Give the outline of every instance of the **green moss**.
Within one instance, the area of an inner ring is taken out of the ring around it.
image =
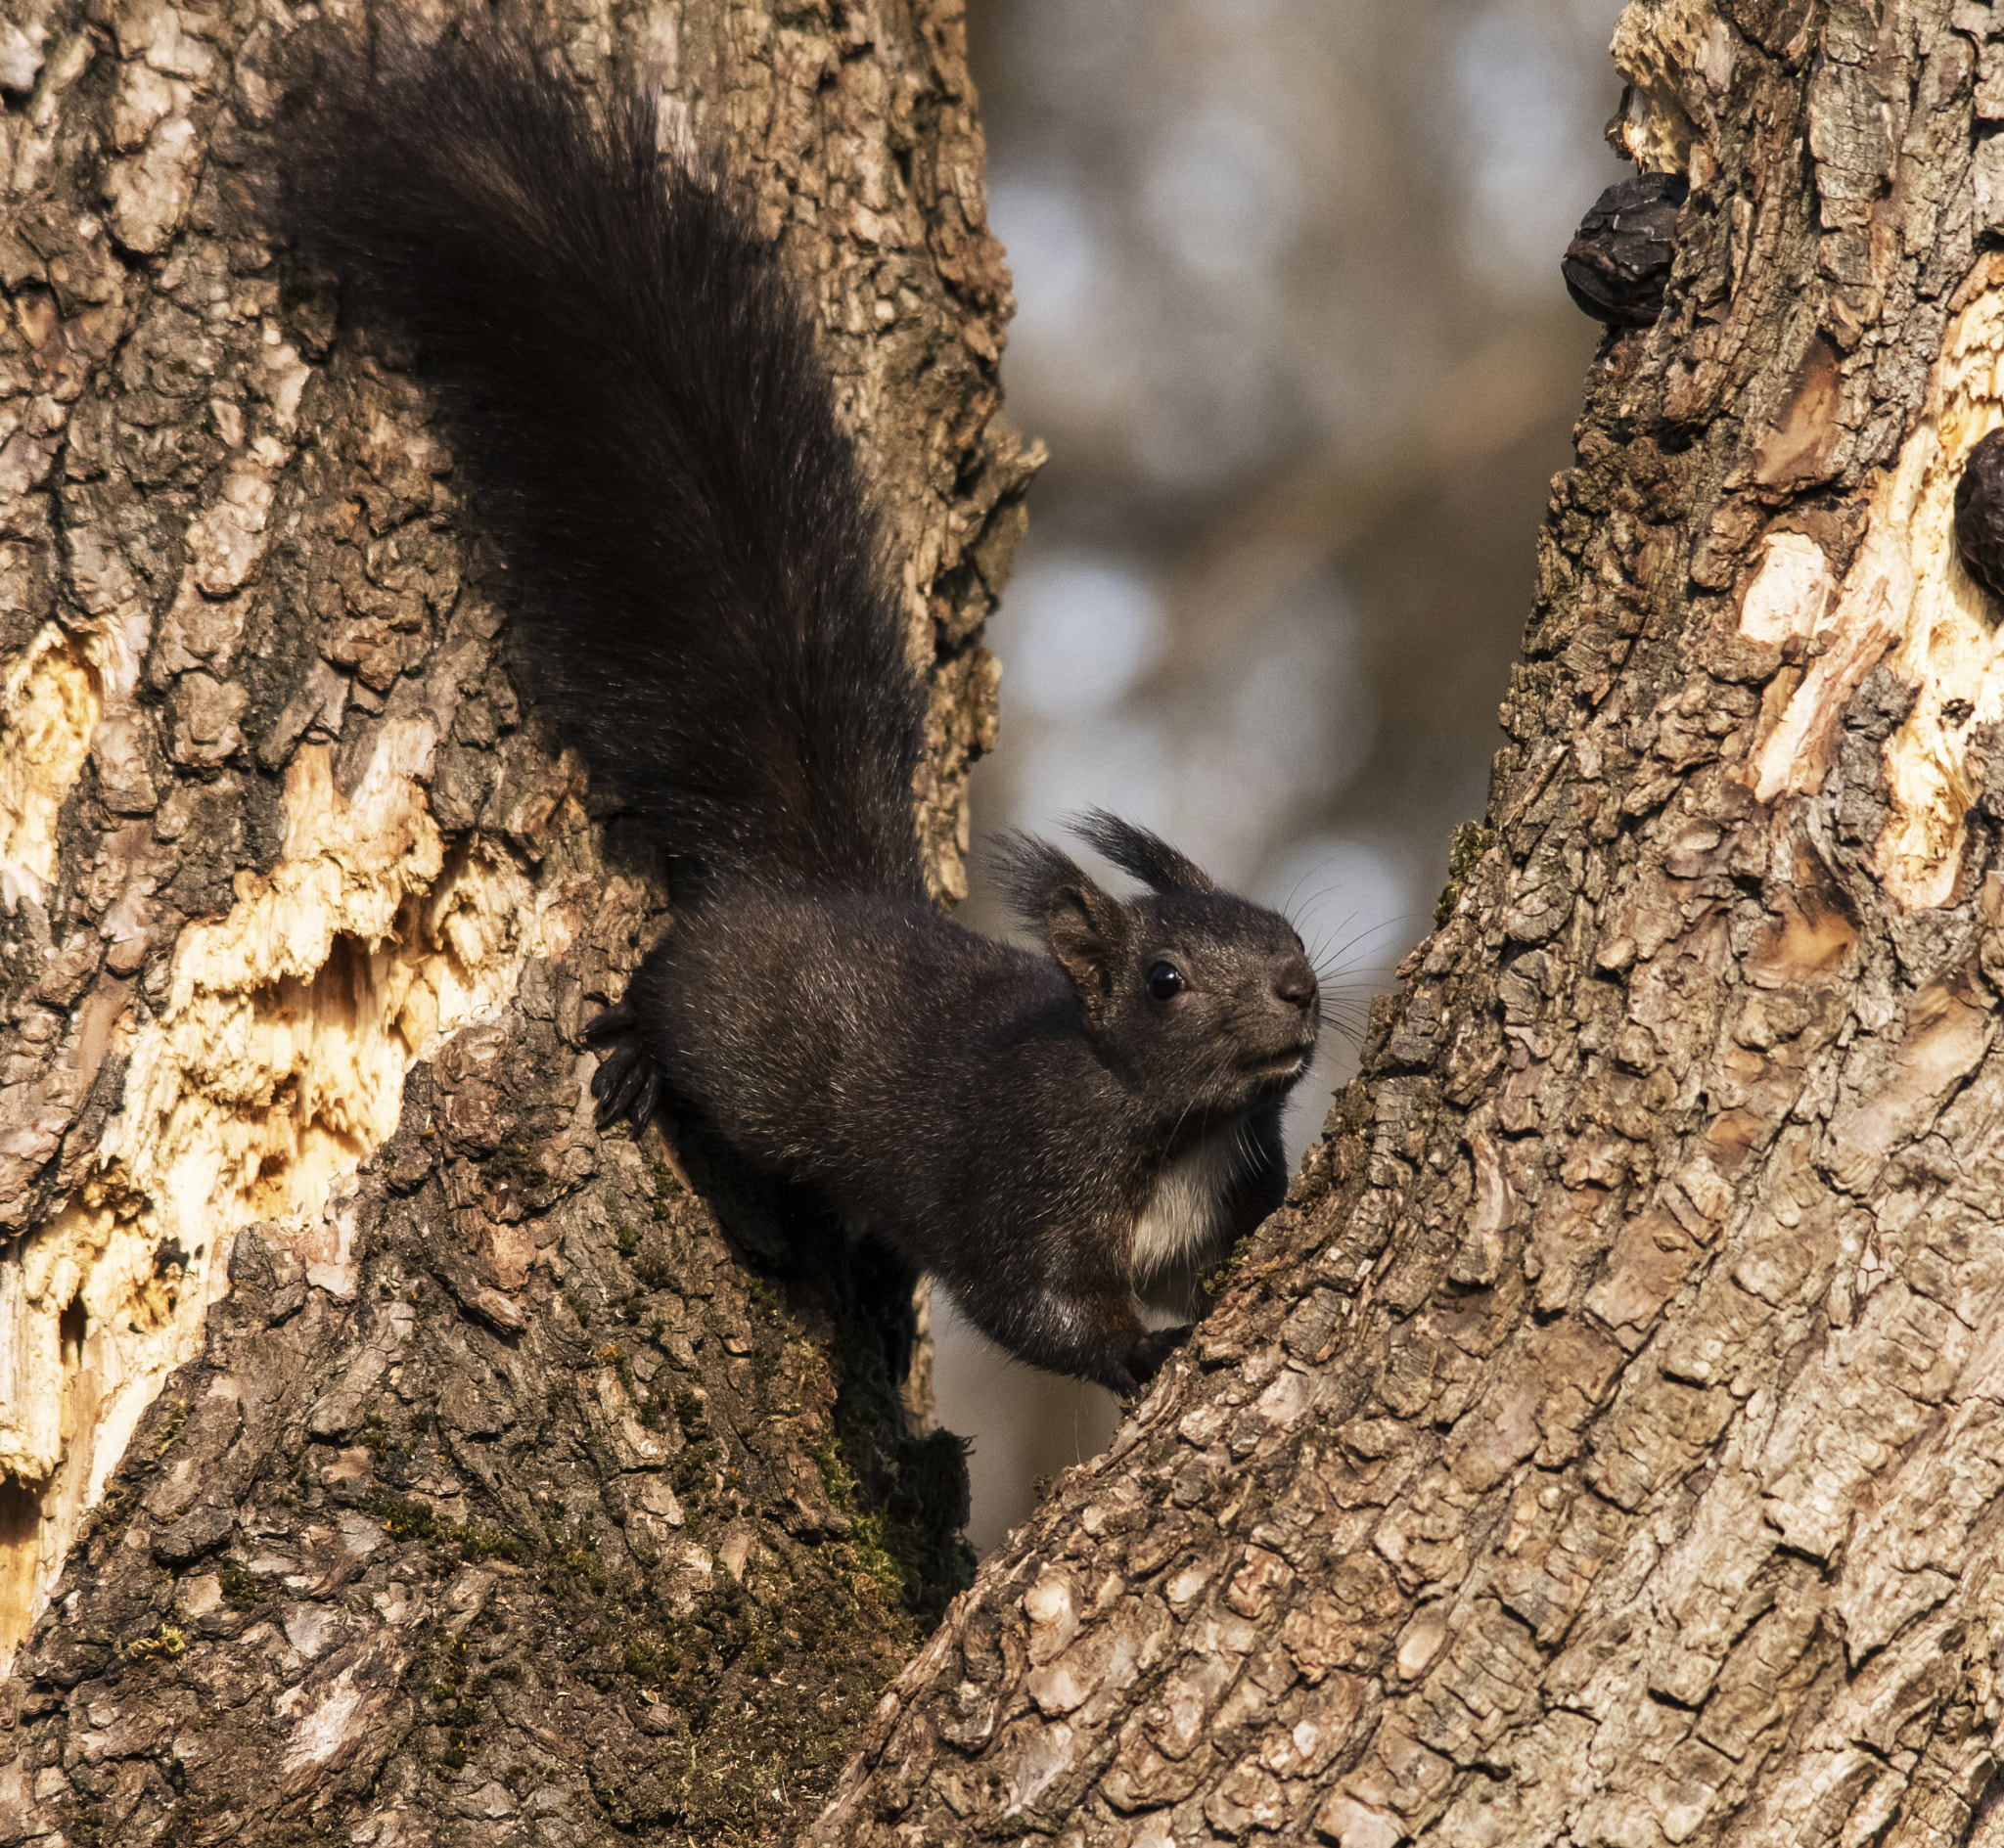
[[[185,1652],[188,1639],[185,1633],[177,1627],[163,1624],[159,1630],[152,1635],[135,1640],[124,1646],[122,1653],[127,1660],[135,1663],[158,1659],[173,1660]]]
[[[1456,828],[1451,839],[1448,878],[1435,908],[1435,921],[1437,927],[1444,926],[1458,905],[1470,874],[1496,837],[1492,831],[1474,823],[1464,823]]]
[[[394,1539],[418,1539],[429,1543],[437,1540],[447,1525],[428,1504],[396,1497],[385,1491],[377,1491],[365,1499],[365,1506]]]
[[[217,1571],[223,1597],[234,1610],[248,1613],[263,1601],[264,1593],[256,1577],[234,1560],[225,1559]]]
[[[157,1460],[170,1449],[190,1416],[187,1402],[178,1400],[171,1403],[165,1414],[159,1433],[153,1447],[152,1455]]]
[[[466,1677],[467,1650],[464,1639],[434,1629],[431,1666],[434,1677],[429,1691],[430,1718],[446,1730],[446,1744],[434,1763],[442,1771],[455,1774],[471,1760],[475,1734],[487,1685],[482,1677]]]
[[[630,1260],[639,1251],[641,1244],[641,1236],[638,1231],[629,1225],[621,1223],[615,1227],[616,1245],[621,1256]]]
[[[607,1343],[596,1352],[601,1364],[612,1367],[630,1398],[638,1398],[638,1391],[634,1375],[623,1350],[614,1343]]]
[[[640,1583],[629,1587],[623,1602],[636,1613],[608,1644],[613,1659],[674,1730],[668,1740],[627,1758],[593,1761],[594,1789],[618,1826],[657,1838],[730,1845],[771,1840],[778,1821],[798,1822],[852,1749],[855,1734],[897,1666],[904,1649],[888,1645],[875,1600],[826,1549],[779,1549],[739,1583],[721,1573],[680,1619]],[[649,1825],[671,1825],[673,1836],[656,1837]]]
[[[1329,1134],[1362,1137],[1369,1128],[1373,1116],[1369,1088],[1359,1080],[1353,1080],[1335,1094],[1328,1121]]]
[[[1236,1240],[1217,1268],[1203,1280],[1202,1287],[1207,1297],[1214,1302],[1223,1293],[1236,1270],[1252,1247],[1253,1235],[1249,1233]]]
[[[647,1572],[621,1581],[592,1614],[574,1604],[569,1632],[596,1658],[595,1674],[628,1683],[674,1731],[628,1758],[594,1761],[593,1786],[616,1826],[650,1837],[734,1846],[789,1833],[840,1769],[881,1691],[952,1593],[971,1576],[972,1556],[954,1530],[965,1512],[965,1448],[951,1436],[912,1440],[872,1340],[858,1363],[840,1370],[834,1416],[801,1436],[848,1528],[842,1540],[801,1549],[776,1534],[752,1556],[742,1584],[720,1568],[692,1605],[677,1609],[656,1596]],[[740,1461],[709,1422],[704,1399],[687,1383],[662,1383],[650,1402],[676,1417],[687,1441],[671,1471],[674,1487],[694,1519]],[[782,1354],[806,1374],[827,1363],[797,1342]],[[765,1301],[752,1294],[762,1343],[766,1315],[785,1304],[769,1284]]]
[[[668,1681],[681,1666],[683,1658],[681,1649],[671,1645],[645,1638],[630,1638],[623,1644],[622,1656],[626,1672],[644,1687],[655,1688]]]
[[[687,1444],[676,1460],[673,1480],[674,1491],[689,1514],[699,1514],[707,1503],[716,1466],[721,1455],[719,1447],[712,1441],[706,1439]]]
[[[650,1291],[666,1289],[674,1279],[661,1246],[663,1240],[658,1236],[654,1240],[644,1243],[631,1259],[634,1275]]]
[[[887,1609],[897,1609],[907,1603],[909,1588],[903,1568],[886,1545],[887,1526],[881,1510],[865,1506],[836,1433],[831,1429],[808,1441],[807,1448],[816,1463],[830,1505],[849,1519],[852,1532],[848,1547],[863,1577],[868,1581]]]
[[[789,1310],[784,1293],[765,1279],[751,1275],[746,1281],[746,1289],[754,1317],[752,1360],[754,1380],[760,1384],[767,1383],[787,1371],[786,1334],[790,1327]]]
[[[602,1558],[596,1548],[586,1541],[579,1538],[564,1549],[560,1556],[565,1566],[576,1573],[596,1595],[604,1596],[608,1588],[609,1578]]]
[[[453,1522],[423,1502],[398,1497],[379,1489],[364,1499],[363,1507],[396,1539],[417,1539],[431,1546],[456,1549],[462,1560],[476,1563],[497,1557],[521,1564],[525,1554],[522,1543],[514,1536],[499,1530]]]
[[[975,1557],[962,1533],[969,1499],[965,1440],[943,1429],[916,1439],[906,1434],[900,1418],[870,1423],[860,1388],[846,1378],[839,1393],[832,1426],[805,1439],[832,1506],[851,1520],[849,1547],[857,1569],[888,1611],[908,1616],[925,1629],[934,1627],[952,1597],[972,1582]],[[873,1457],[876,1495],[868,1494],[854,1459],[868,1452],[877,1433],[890,1434],[889,1454]]]
[[[522,1545],[515,1537],[499,1530],[479,1527],[470,1524],[456,1529],[454,1536],[466,1560],[476,1563],[498,1557],[513,1563],[521,1563],[524,1556]]]
[[[595,1595],[603,1598],[611,1582],[606,1566],[589,1533],[569,1523],[559,1509],[552,1507],[539,1512],[546,1546],[546,1579],[559,1594],[574,1591],[579,1584]]]
[[[640,1398],[638,1415],[643,1425],[651,1429],[660,1429],[666,1424],[670,1408],[668,1396],[659,1384],[650,1384]]]

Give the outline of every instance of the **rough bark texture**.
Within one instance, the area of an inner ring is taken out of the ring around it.
[[[912,1434],[838,1268],[788,1248],[753,1201],[699,1201],[656,1139],[593,1133],[579,1031],[664,922],[644,849],[591,809],[586,771],[517,706],[499,654],[503,586],[457,496],[450,458],[397,354],[356,341],[257,235],[250,187],[284,87],[291,14],[274,0],[31,0],[0,17],[0,868],[10,908],[0,954],[0,1660],[63,1576],[0,1692],[0,1842],[596,1840],[628,1829],[710,1843],[787,1832],[824,1792],[865,1713],[958,1582],[966,1478],[954,1439]],[[965,771],[993,725],[994,669],[977,635],[1015,542],[1031,458],[993,416],[1007,276],[982,219],[981,160],[957,2],[584,5],[548,12],[566,59],[587,84],[650,72],[688,108],[697,137],[742,165],[829,327],[829,348],[906,566],[912,659],[932,676],[934,726],[917,812],[938,889],[961,890]]]
[[[1620,131],[1643,163],[1692,178],[1667,313],[1656,328],[1611,338],[1592,375],[1575,468],[1557,479],[1485,826],[1462,835],[1438,932],[1414,955],[1287,1208],[1256,1237],[1216,1311],[1103,1459],[1069,1472],[886,1698],[816,1842],[1342,1843],[1937,1843],[2004,1840],[1996,1796],[2004,1459],[2003,874],[1995,870],[2004,689],[1994,668],[1998,611],[1956,563],[1947,538],[1958,461],[2003,416],[2004,265],[1987,251],[2004,212],[2004,16],[1949,0],[1635,0],[1616,41],[1633,94]]]

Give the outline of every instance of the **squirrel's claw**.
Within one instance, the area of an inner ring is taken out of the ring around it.
[[[607,1009],[585,1027],[586,1043],[606,1047],[589,1088],[597,1102],[596,1124],[601,1130],[623,1118],[639,1130],[653,1117],[661,1098],[661,1069],[646,1048],[634,1014],[623,1007]]]

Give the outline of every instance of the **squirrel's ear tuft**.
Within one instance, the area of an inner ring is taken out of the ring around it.
[[[1025,927],[1042,934],[1051,899],[1059,889],[1087,879],[1081,868],[1064,851],[1026,833],[1011,831],[994,841],[993,864],[1011,911]]]
[[[1021,922],[1041,934],[1050,953],[1064,970],[1081,1005],[1089,1011],[1104,1003],[1114,991],[1116,968],[1130,933],[1128,909],[1097,884],[1064,851],[1025,834],[1005,839],[1000,851],[1000,868],[1011,904]]]
[[[1189,858],[1151,832],[1095,807],[1071,825],[1071,832],[1123,871],[1160,893],[1182,892],[1210,893],[1217,889],[1213,880]]]

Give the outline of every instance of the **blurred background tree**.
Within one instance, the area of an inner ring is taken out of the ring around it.
[[[1582,211],[1628,168],[1601,139],[1619,88],[1606,52],[1617,0],[968,0],[973,57],[989,145],[991,224],[1009,251],[1019,304],[1004,370],[1013,420],[1050,446],[1022,553],[989,637],[1005,670],[1002,744],[973,787],[978,834],[1017,826],[1051,832],[1064,815],[1097,803],[1162,831],[1226,883],[1288,909],[1330,976],[1333,1030],[1289,1124],[1297,1150],[1317,1134],[1329,1090],[1348,1076],[1365,1006],[1430,921],[1454,825],[1481,814],[1499,702],[1530,602],[1533,537],[1600,334],[1564,293],[1558,260]],[[1029,1510],[1035,1480],[1103,1447],[1116,1417],[1102,1389],[1030,1374],[961,1325],[942,1298],[935,1308],[939,1419],[975,1440],[973,1540],[984,1552]],[[966,921],[1006,928],[993,889],[978,875]]]

